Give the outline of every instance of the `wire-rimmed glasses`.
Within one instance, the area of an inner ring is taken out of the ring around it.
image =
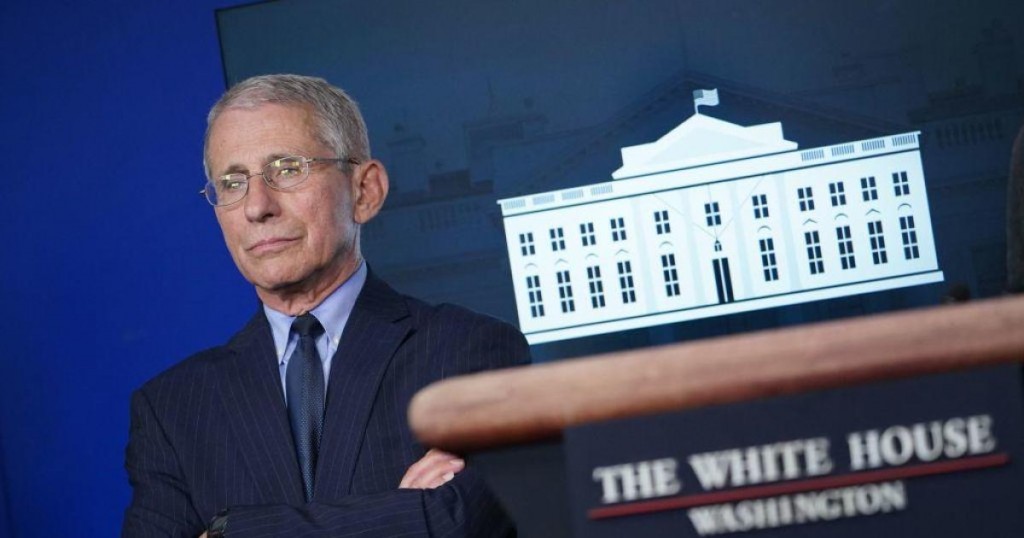
[[[207,180],[204,188],[200,191],[211,205],[220,207],[234,204],[242,200],[247,193],[250,179],[254,176],[260,175],[267,186],[276,190],[286,190],[296,187],[308,178],[310,164],[320,162],[345,162],[349,164],[358,165],[359,161],[352,158],[310,158],[299,156],[286,156],[271,161],[264,165],[260,171],[249,174],[238,172],[227,174]]]

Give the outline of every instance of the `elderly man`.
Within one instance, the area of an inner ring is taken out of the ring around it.
[[[344,92],[317,78],[277,75],[251,78],[231,88],[209,113],[204,162],[208,179],[204,192],[214,210],[228,248],[240,272],[253,285],[262,304],[250,322],[225,345],[196,354],[153,379],[133,395],[126,465],[134,492],[123,525],[123,536],[461,536],[503,536],[514,532],[497,503],[473,471],[453,455],[419,446],[407,427],[406,408],[416,390],[443,377],[528,362],[528,348],[522,335],[508,324],[449,305],[431,306],[395,292],[370,271],[360,254],[360,226],[376,216],[389,192],[385,166],[370,157],[365,125],[355,104]]]

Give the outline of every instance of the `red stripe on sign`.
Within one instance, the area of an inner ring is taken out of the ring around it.
[[[642,514],[767,497],[870,483],[974,470],[1004,465],[1009,462],[1009,455],[1004,453],[932,463],[847,474],[762,486],[751,487],[718,492],[697,494],[590,509],[587,514],[590,519],[602,519]]]

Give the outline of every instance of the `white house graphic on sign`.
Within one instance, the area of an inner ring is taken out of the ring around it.
[[[500,200],[521,329],[532,344],[942,281],[937,262],[918,141],[919,131],[799,151],[797,143],[784,139],[781,122],[743,127],[697,113],[655,142],[621,149],[623,166],[612,174],[614,181],[509,199]],[[708,91],[704,89],[696,104],[713,106]]]

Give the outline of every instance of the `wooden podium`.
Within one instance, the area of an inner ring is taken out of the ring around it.
[[[409,414],[413,430],[424,444],[468,455],[470,466],[482,472],[518,524],[521,536],[631,536],[675,534],[680,536],[758,532],[758,536],[909,535],[931,523],[950,535],[970,528],[987,537],[1024,531],[1021,472],[1020,363],[1024,358],[1024,296],[929,308],[665,346],[453,378],[427,387],[414,397]],[[972,506],[968,514],[952,513],[965,502]]]

